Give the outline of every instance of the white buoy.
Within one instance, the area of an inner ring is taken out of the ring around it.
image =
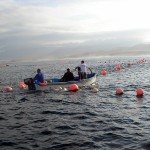
[[[62,87],[58,87],[58,90],[61,91],[62,89]]]
[[[93,93],[97,93],[99,91],[98,88],[93,88],[92,91]]]
[[[57,87],[53,89],[56,91],[61,91],[62,89],[62,87]]]
[[[63,91],[68,91],[68,89],[67,88],[63,88]]]

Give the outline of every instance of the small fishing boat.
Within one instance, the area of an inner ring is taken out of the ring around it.
[[[47,79],[46,78],[45,83],[39,84],[41,85],[37,84],[34,83],[32,78],[30,78],[24,79],[24,82],[27,86],[28,84],[28,89],[31,90],[39,90],[41,91],[54,89],[63,88],[70,88],[68,87],[72,84],[76,84],[79,88],[80,87],[88,86],[96,82],[96,73],[91,73],[93,74],[87,74],[87,78],[85,79],[79,80],[79,78],[77,77],[74,78],[74,80],[66,82],[61,82],[61,79],[57,78]]]

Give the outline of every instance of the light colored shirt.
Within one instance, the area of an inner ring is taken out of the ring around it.
[[[87,72],[88,66],[85,64],[81,64],[79,67],[81,68],[81,72]]]

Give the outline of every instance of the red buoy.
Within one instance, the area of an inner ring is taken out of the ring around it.
[[[116,95],[122,95],[124,93],[122,89],[120,89],[120,88],[116,90]]]
[[[13,88],[11,87],[5,87],[4,90],[7,91],[13,91]]]
[[[20,88],[26,88],[27,86],[24,82],[20,82],[19,85]]]
[[[40,83],[40,86],[47,86],[47,81],[43,81],[45,82]]]
[[[79,89],[78,86],[79,85],[73,84],[72,83],[69,87],[69,90],[72,91],[77,91]]]
[[[117,67],[116,65],[116,70],[120,70],[121,68],[121,66],[119,64]]]
[[[144,92],[142,88],[138,88],[136,91],[136,96],[140,97],[144,95]]]
[[[106,70],[104,70],[100,73],[103,75],[106,75],[107,74]]]

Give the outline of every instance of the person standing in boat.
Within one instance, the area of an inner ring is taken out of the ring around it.
[[[44,75],[39,68],[38,70],[37,68],[37,73],[33,79],[33,81],[37,84],[39,84],[44,82]]]
[[[75,70],[78,69],[79,79],[86,79],[87,77],[87,70],[89,69],[91,71],[91,75],[92,73],[91,67],[90,69],[85,63],[84,60],[82,60],[80,65],[75,68]]]
[[[65,73],[61,79],[62,82],[65,82],[70,81],[74,79],[74,75],[73,74],[70,70],[69,68],[68,68],[66,73]]]

